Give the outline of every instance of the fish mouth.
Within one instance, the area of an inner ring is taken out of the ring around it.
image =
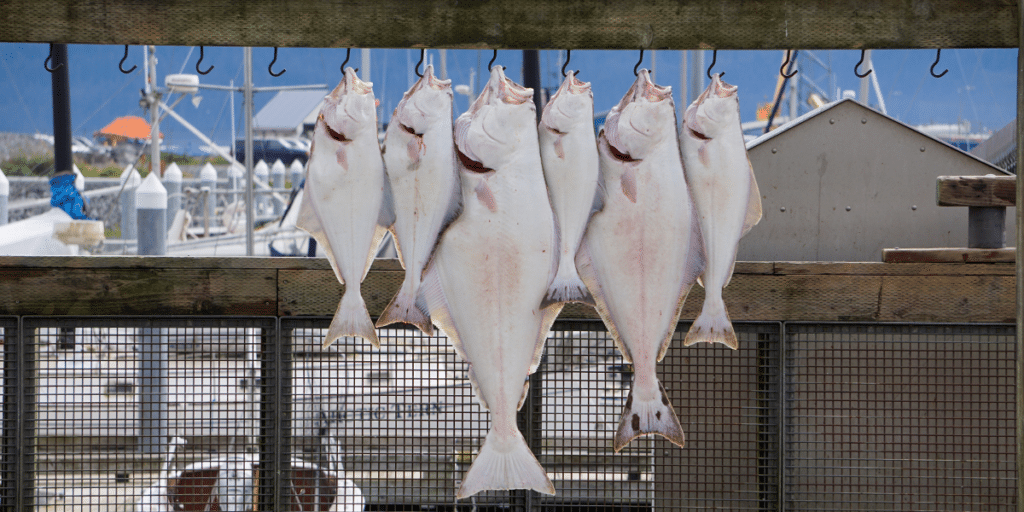
[[[423,135],[424,134],[418,133],[411,127],[400,122],[398,122],[399,127],[404,131],[415,136],[422,137]]]
[[[727,98],[736,94],[738,90],[738,85],[731,85],[725,82],[721,78],[721,74],[713,74],[711,88],[714,95],[723,98]]]
[[[459,160],[465,169],[473,173],[482,174],[494,171],[495,170],[485,166],[480,162],[471,159],[460,150],[456,148],[456,153]]]
[[[528,102],[532,102],[534,94],[534,89],[521,86],[505,76],[501,66],[496,66],[492,68],[492,76],[491,80],[492,84],[496,86],[497,97],[505,103],[513,105],[520,105]]]
[[[704,134],[696,130],[688,124],[687,124],[686,128],[689,134],[694,138],[703,141],[707,141],[712,139]]]

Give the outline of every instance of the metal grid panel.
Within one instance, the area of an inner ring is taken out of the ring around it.
[[[17,356],[19,352],[15,349],[18,337],[18,317],[0,316],[0,349],[4,363],[0,371],[0,379],[3,383],[3,393],[0,405],[0,418],[2,418],[2,442],[0,442],[0,507],[8,511],[17,499],[16,470],[19,461],[21,444],[18,435],[21,416],[16,406],[20,388]]]
[[[686,434],[686,447],[681,450],[664,441],[657,441],[655,464],[656,484],[655,506],[661,510],[679,509],[696,510],[778,510],[779,501],[780,357],[781,323],[733,323],[741,346],[737,352],[723,346],[702,344],[684,348],[682,343],[690,323],[681,323],[670,350],[660,366],[661,375]]]
[[[880,510],[895,511],[972,510],[1015,510],[1016,491],[1014,420],[1015,374],[1014,326],[942,325],[786,324],[787,378],[786,386],[787,510]]]
[[[259,379],[261,348],[275,336],[276,319],[243,318],[159,319],[40,317],[23,319],[22,348],[35,362],[26,397],[36,420],[25,427],[33,453],[33,461],[21,478],[35,489],[23,507],[47,505],[45,510],[126,511],[202,510],[216,503],[222,511],[232,509],[231,503],[253,500],[251,482],[248,491],[238,484],[258,471],[260,446],[267,441],[261,434]],[[239,478],[216,479],[233,474]]]

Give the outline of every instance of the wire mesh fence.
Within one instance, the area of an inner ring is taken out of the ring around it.
[[[477,403],[463,363],[440,331],[435,337],[400,328],[379,330],[382,350],[350,337],[321,347],[330,318],[199,317],[195,318],[0,317],[4,353],[3,452],[0,470],[0,506],[3,510],[144,511],[541,510],[563,512],[589,510],[1011,510],[1016,502],[1014,456],[1014,326],[930,325],[736,323],[740,351],[713,346],[682,347],[688,323],[681,323],[659,373],[687,436],[685,449],[651,436],[636,439],[616,454],[611,443],[633,376],[601,322],[559,320],[548,337],[546,352],[519,415],[521,431],[556,487],[554,497],[527,491],[488,491],[460,501],[454,496],[489,428],[489,413]]]

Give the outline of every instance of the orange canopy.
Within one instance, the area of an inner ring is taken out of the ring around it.
[[[98,135],[114,138],[141,139],[146,140],[150,139],[151,127],[143,118],[136,116],[126,116],[118,118],[97,132]],[[162,132],[159,138],[163,138]]]

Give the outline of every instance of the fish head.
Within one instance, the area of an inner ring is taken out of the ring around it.
[[[318,118],[318,124],[322,123],[330,137],[335,140],[343,143],[368,134],[376,138],[376,106],[371,83],[360,80],[352,68],[346,68],[344,78],[333,91],[326,96]]]
[[[434,75],[432,65],[428,65],[421,78],[404,95],[395,111],[392,122],[398,122],[405,131],[422,136],[428,128],[442,122],[447,122],[449,131],[452,113],[453,93],[450,80],[440,80]]]
[[[455,139],[457,154],[465,170],[476,173],[484,173],[496,169],[512,158],[514,154],[530,136],[536,145],[536,112],[533,100],[533,89],[520,86],[505,76],[501,66],[493,66],[488,83],[468,111],[459,116],[455,123]]]
[[[684,134],[689,137],[702,140],[713,139],[734,125],[738,126],[740,121],[738,95],[738,86],[728,84],[722,81],[719,74],[714,74],[711,83],[693,103],[689,106],[684,114]]]
[[[582,123],[589,127],[593,121],[593,95],[590,83],[578,80],[573,71],[569,71],[558,90],[550,99],[544,108],[540,122],[543,127],[557,134],[566,133],[572,128]]]
[[[641,69],[636,80],[619,104],[612,108],[607,117],[604,132],[608,148],[612,155],[623,161],[634,161],[641,160],[647,156],[667,138],[675,137],[675,109],[670,87],[657,85],[652,82],[647,69]]]

